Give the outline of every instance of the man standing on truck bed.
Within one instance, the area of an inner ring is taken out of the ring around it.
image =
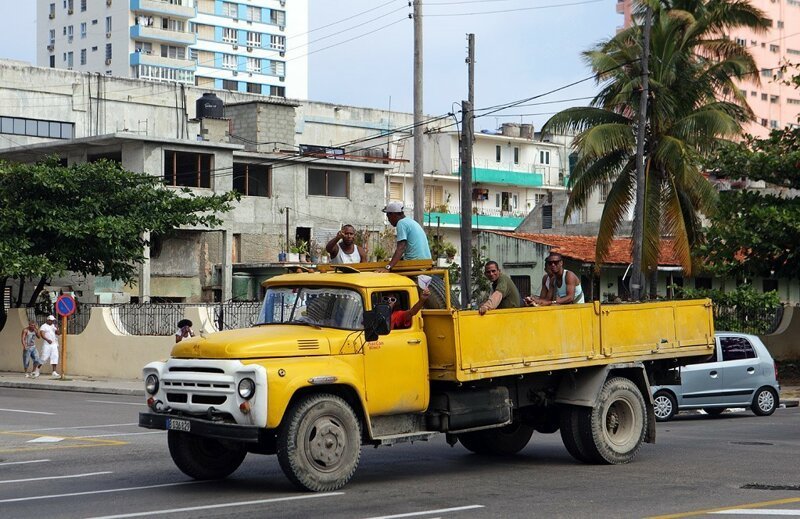
[[[515,285],[509,276],[501,273],[498,263],[494,261],[489,261],[485,264],[484,273],[491,283],[491,293],[488,299],[479,308],[479,314],[483,315],[489,310],[497,308],[516,308],[520,306],[520,295]]]
[[[326,250],[330,255],[332,264],[359,263],[368,259],[365,250],[354,242],[355,236],[355,228],[349,224],[345,224],[333,239],[326,244]]]
[[[533,297],[526,298],[525,305],[542,306],[561,304],[584,303],[584,297],[579,278],[572,272],[563,268],[563,258],[560,254],[551,252],[545,260],[545,274],[542,279],[542,288],[539,298]]]
[[[431,254],[428,241],[424,231],[420,225],[414,220],[410,218],[406,218],[404,214],[404,207],[402,202],[390,202],[382,211],[387,214],[387,218],[392,226],[396,227],[397,233],[396,239],[397,243],[396,249],[392,257],[386,267],[376,270],[379,272],[386,272],[391,271],[395,264],[402,259],[406,260],[423,259],[431,259]]]

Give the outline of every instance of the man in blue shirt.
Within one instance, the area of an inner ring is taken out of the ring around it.
[[[422,227],[414,220],[410,218],[406,218],[404,212],[404,207],[402,202],[390,202],[382,211],[387,214],[387,218],[392,226],[396,227],[396,238],[397,244],[396,249],[388,264],[382,271],[391,271],[395,264],[402,259],[406,260],[423,259],[431,259],[431,254],[427,237]]]

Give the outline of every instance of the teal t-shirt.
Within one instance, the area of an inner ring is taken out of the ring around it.
[[[421,226],[414,220],[408,217],[404,217],[398,221],[396,228],[397,237],[396,235],[397,242],[403,241],[407,242],[405,251],[402,258],[406,260],[421,259],[431,259],[431,254],[426,234]]]

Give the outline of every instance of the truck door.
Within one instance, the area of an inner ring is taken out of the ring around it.
[[[411,319],[411,327],[404,329],[392,329],[389,334],[381,336],[375,341],[365,343],[364,354],[367,405],[370,415],[375,416],[422,411],[427,408],[429,396],[428,373],[428,360],[425,336],[421,324],[421,318],[419,313]],[[396,297],[396,306],[402,309],[410,309],[410,292],[406,290],[391,290],[391,297]],[[373,305],[382,300],[390,292],[380,291],[374,293],[370,298]]]

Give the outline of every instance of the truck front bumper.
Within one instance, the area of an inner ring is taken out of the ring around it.
[[[197,418],[149,412],[139,412],[139,426],[144,428],[164,430],[177,430],[204,437],[250,443],[259,443],[263,429],[256,426],[241,425],[211,421]]]

